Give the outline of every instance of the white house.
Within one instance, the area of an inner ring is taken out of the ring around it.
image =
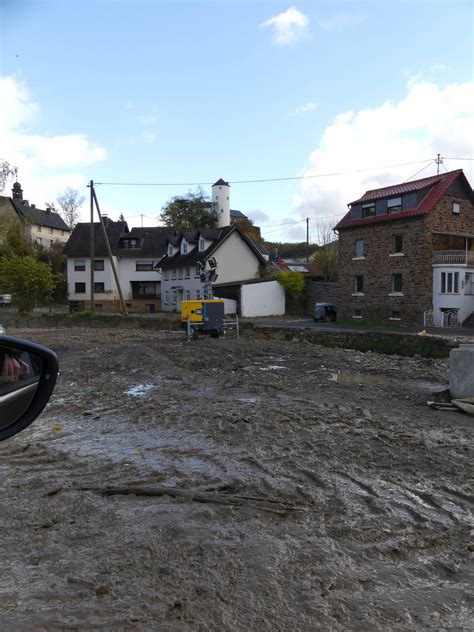
[[[161,276],[156,270],[156,265],[166,252],[168,238],[173,233],[173,229],[162,227],[128,229],[127,222],[113,221],[105,217],[104,221],[112,255],[112,259],[116,268],[125,303],[129,311],[154,312],[161,308]],[[90,223],[78,223],[63,251],[67,258],[68,300],[72,308],[81,309],[90,308]],[[120,296],[109,257],[102,229],[99,223],[94,223],[94,304],[96,309],[106,311],[120,311]]]
[[[240,288],[243,284],[258,280],[267,262],[258,249],[240,229],[236,223],[215,229],[201,229],[193,231],[181,231],[168,239],[167,254],[156,266],[161,270],[162,296],[162,309],[166,311],[180,310],[181,300],[196,300],[210,298],[213,293],[222,298],[227,298],[239,301]]]

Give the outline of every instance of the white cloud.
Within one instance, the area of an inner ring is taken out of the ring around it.
[[[258,209],[253,209],[246,211],[246,215],[251,219],[256,226],[264,225],[270,223],[270,218],[268,214]]]
[[[267,20],[259,26],[273,29],[273,44],[277,46],[284,46],[295,42],[306,37],[308,33],[309,18],[293,6],[289,8],[285,11]]]
[[[0,158],[6,160],[18,168],[18,176],[23,188],[25,197],[40,207],[47,201],[53,201],[68,186],[79,189],[83,192],[87,181],[81,169],[106,158],[105,149],[93,143],[85,134],[77,133],[54,135],[42,133],[40,129],[41,110],[38,104],[34,102],[25,83],[11,76],[0,77],[0,93],[2,97],[0,104]],[[9,193],[8,184],[5,193]]]
[[[359,24],[364,21],[363,17],[358,15],[354,15],[343,13],[337,14],[331,17],[318,20],[318,25],[324,30],[328,31],[332,31],[351,26]]]
[[[309,164],[303,175],[313,175],[340,172],[349,172],[342,176],[308,179],[302,180],[294,202],[294,218],[337,216],[346,212],[348,203],[359,197],[367,190],[401,182],[410,178],[423,164],[415,164],[397,167],[391,165],[433,159],[439,154],[454,158],[472,158],[474,131],[474,114],[472,107],[474,96],[474,81],[440,87],[432,83],[418,79],[407,85],[407,95],[398,102],[387,101],[376,107],[340,114],[326,127],[318,147],[309,155]],[[448,170],[462,168],[472,185],[474,173],[473,163],[445,160],[444,164]],[[424,170],[417,178],[436,174],[436,164]],[[379,166],[388,168],[358,173],[351,172]],[[292,236],[298,239],[304,238],[304,230],[298,229]],[[334,217],[334,225],[339,217]]]
[[[303,114],[316,110],[317,106],[318,105],[314,102],[308,102],[296,108],[293,112],[289,113],[291,117],[299,116],[299,115]]]

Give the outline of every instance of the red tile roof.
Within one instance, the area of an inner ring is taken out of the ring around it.
[[[353,204],[365,202],[410,192],[418,191],[426,188],[431,187],[425,197],[423,198],[418,207],[393,214],[385,214],[377,215],[365,218],[351,218],[350,211],[342,218],[335,228],[337,230],[363,224],[371,224],[407,218],[420,215],[428,214],[435,206],[445,194],[454,181],[461,176],[470,190],[471,189],[461,169],[453,171],[434,176],[383,188],[368,191],[359,199],[351,203]]]

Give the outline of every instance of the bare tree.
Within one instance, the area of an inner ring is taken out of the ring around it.
[[[332,223],[323,221],[319,221],[313,229],[312,234],[314,241],[318,244],[319,248],[311,257],[311,261],[318,264],[322,274],[326,281],[337,281],[338,255],[338,242],[333,232]]]
[[[68,226],[73,229],[78,222],[80,217],[80,213],[79,210],[85,200],[85,197],[80,195],[79,191],[68,186],[63,193],[57,197],[57,202],[59,206],[59,209],[55,209],[54,204],[49,206],[58,212]]]
[[[0,160],[0,194],[4,191],[6,184],[9,178],[16,175],[16,168],[7,161],[5,160]]]

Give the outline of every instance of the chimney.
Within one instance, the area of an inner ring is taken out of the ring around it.
[[[35,209],[36,208],[36,204],[32,203],[31,206],[31,208]]]

